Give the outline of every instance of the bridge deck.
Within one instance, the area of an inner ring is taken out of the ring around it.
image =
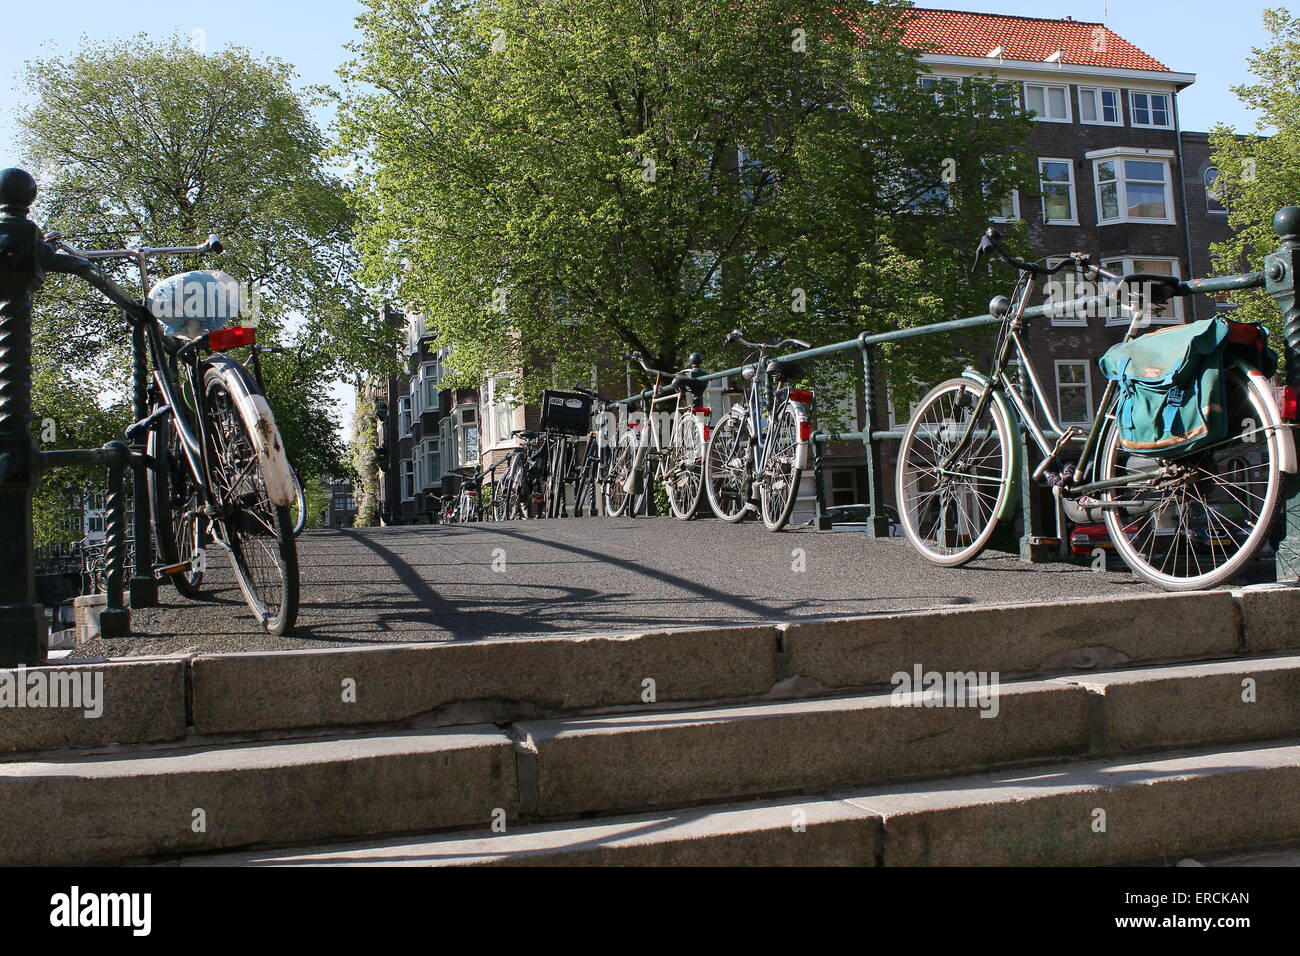
[[[208,602],[190,602],[169,588],[162,592],[163,607],[133,612],[134,637],[87,645],[86,652],[102,656],[331,646],[353,644],[622,632],[930,609],[961,604],[1008,604],[1151,592],[1111,556],[1111,571],[1096,572],[1086,564],[1025,565],[1011,555],[991,552],[965,569],[940,569],[919,558],[903,539],[871,539],[859,532],[820,533],[805,529],[774,535],[751,523],[735,526],[712,520],[683,523],[667,519],[578,519],[492,524],[402,527],[308,532],[299,539],[303,581],[303,604],[296,635],[275,639],[257,632],[219,554]],[[806,571],[796,571],[797,549],[803,549]]]

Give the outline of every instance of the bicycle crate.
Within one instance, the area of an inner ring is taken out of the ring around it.
[[[590,427],[592,403],[591,397],[580,393],[546,390],[542,395],[540,425],[543,430],[577,436],[586,435]]]

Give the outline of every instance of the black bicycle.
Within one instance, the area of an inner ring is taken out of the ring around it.
[[[228,324],[243,304],[237,282],[218,273],[186,273],[159,282],[150,293],[149,304],[131,297],[95,263],[107,260],[131,260],[139,271],[142,289],[151,289],[147,261],[152,257],[218,254],[224,249],[215,235],[201,246],[99,250],[76,250],[56,232],[46,235],[46,269],[79,276],[116,304],[141,334],[135,335],[136,361],[152,367],[151,413],[127,431],[130,436],[147,429],[148,495],[159,574],[172,581],[183,596],[196,597],[202,593],[210,548],[226,553],[245,601],[265,631],[279,636],[293,627],[299,604],[299,570],[290,509],[297,487],[274,416],[254,375],[245,364],[226,354],[229,349],[256,344],[255,328]],[[199,289],[193,300],[204,307],[190,311],[188,289]]]

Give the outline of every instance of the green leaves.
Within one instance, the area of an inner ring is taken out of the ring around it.
[[[484,0],[473,2],[368,0],[342,100],[341,139],[363,176],[352,196],[365,275],[421,309],[454,355],[461,381],[471,384],[496,371],[516,371],[524,395],[550,383],[552,355],[565,376],[633,347],[660,367],[676,367],[697,348],[715,368],[726,364],[720,341],[736,325],[759,337],[791,334],[818,341],[977,311],[988,290],[970,287],[957,264],[1006,193],[1031,181],[1015,146],[1028,130],[1026,116],[999,103],[991,84],[972,83],[939,100],[917,87],[918,58],[900,43],[903,3],[887,0],[856,14],[805,0],[753,0],[744,14],[705,0],[666,5],[627,0]],[[901,256],[912,268],[885,267]]]
[[[1221,173],[1216,183],[1228,208],[1233,237],[1212,247],[1216,269],[1225,274],[1262,269],[1264,257],[1278,246],[1278,238],[1270,224],[1278,208],[1296,203],[1300,194],[1300,19],[1281,9],[1264,11],[1264,23],[1272,38],[1269,46],[1253,50],[1249,69],[1260,81],[1232,88],[1244,103],[1258,113],[1257,135],[1240,136],[1230,127],[1218,126],[1211,133],[1214,163]],[[1266,323],[1278,337],[1282,328],[1276,304],[1261,290],[1234,294],[1232,301],[1242,305],[1235,318]]]

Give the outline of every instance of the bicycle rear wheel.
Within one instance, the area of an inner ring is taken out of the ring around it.
[[[996,528],[1012,486],[1012,428],[1000,406],[990,399],[976,417],[983,386],[962,377],[941,383],[924,397],[910,420],[900,445],[896,476],[896,490],[900,520],[906,537],[921,555],[940,566],[959,566],[981,554]],[[955,460],[944,466],[970,428],[970,439]]]
[[[1139,577],[1170,591],[1210,588],[1228,582],[1244,571],[1270,533],[1277,514],[1281,480],[1276,437],[1261,425],[1272,418],[1265,404],[1273,399],[1252,387],[1245,375],[1235,370],[1226,374],[1226,404],[1230,433],[1225,439],[1205,451],[1173,460],[1142,457],[1121,449],[1118,430],[1111,428],[1101,454],[1102,478],[1109,479],[1163,466],[1164,476],[1142,479],[1106,494],[1102,500],[1133,502],[1126,508],[1105,510],[1105,524],[1117,552]]]
[[[626,488],[631,473],[640,434],[634,429],[628,432],[613,453],[605,485],[605,513],[611,517],[622,517],[627,513],[635,498],[639,497],[629,493]]]
[[[268,494],[267,482],[253,437],[221,366],[209,366],[203,374],[208,423],[211,481],[218,505],[224,512],[222,523],[237,582],[251,611],[268,633],[281,636],[294,625],[299,603],[299,570],[289,506],[274,504]]]
[[[166,417],[150,430],[147,440],[147,454],[158,464],[146,472],[150,513],[157,562],[165,566],[189,565],[187,569],[166,575],[181,595],[192,599],[201,596],[208,531],[207,522],[198,512],[198,498],[187,462],[180,447],[180,439],[170,417]]]

